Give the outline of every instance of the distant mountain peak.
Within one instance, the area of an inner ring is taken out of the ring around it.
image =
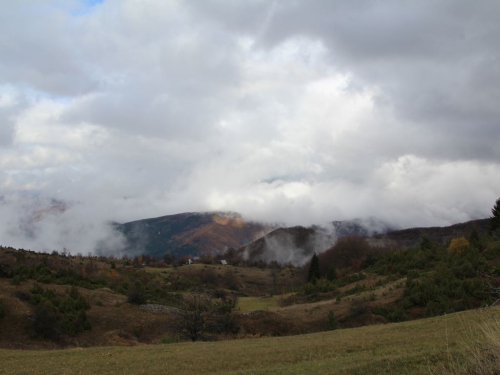
[[[118,225],[117,229],[124,234],[127,240],[127,251],[131,254],[143,253],[160,257],[168,252],[180,255],[201,255],[205,253],[219,253],[230,247],[237,248],[253,241],[268,233],[273,228],[265,224],[247,221],[239,214],[234,212],[189,212],[148,219],[144,219]]]

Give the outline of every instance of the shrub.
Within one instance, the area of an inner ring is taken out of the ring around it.
[[[328,270],[325,276],[326,276],[326,279],[330,281],[335,281],[333,280],[337,279],[337,275],[335,267],[332,264],[328,269]]]
[[[91,324],[85,312],[91,306],[78,291],[76,287],[67,290],[67,294],[63,296],[56,294],[53,290],[42,288],[39,284],[35,284],[31,291],[32,295],[29,302],[35,305],[35,313],[32,319],[32,323],[28,328],[35,337],[53,340],[58,340],[65,334],[73,336],[85,330],[91,329]]]
[[[30,300],[30,294],[22,291],[16,291],[15,293],[14,291],[14,296],[20,300],[25,302]]]
[[[91,324],[87,317],[85,310],[77,310],[64,314],[61,322],[61,326],[64,332],[71,336],[75,336],[77,334],[86,330],[91,330]]]
[[[0,278],[6,277],[4,278],[11,277],[11,271],[8,270],[7,267],[1,264],[0,265]]]
[[[36,306],[35,311],[30,328],[34,336],[36,337],[53,340],[56,340],[60,338],[61,334],[60,328],[58,322],[59,321],[56,309],[49,301],[43,300]]]
[[[11,284],[17,286],[19,286],[21,283],[21,277],[18,275],[14,276],[11,280]]]
[[[352,317],[356,318],[368,312],[368,306],[366,303],[359,300],[354,300],[351,304],[349,308],[349,311]]]
[[[140,288],[135,288],[128,293],[128,296],[127,301],[132,304],[139,305],[145,304],[147,303],[147,299],[144,290]]]
[[[164,334],[161,340],[161,344],[165,344],[178,343],[181,341],[180,335],[176,334],[171,334],[168,333]]]
[[[6,315],[6,310],[4,305],[1,299],[0,301],[0,319],[4,318]]]
[[[340,324],[339,323],[335,317],[333,310],[330,310],[327,317],[327,321],[326,323],[325,330],[335,330],[340,328]]]
[[[453,252],[461,252],[468,248],[470,245],[468,240],[464,237],[460,237],[458,238],[453,238],[450,243],[448,247],[448,251]]]

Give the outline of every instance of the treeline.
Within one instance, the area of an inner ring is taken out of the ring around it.
[[[500,241],[497,237],[480,238],[474,230],[469,239],[463,237],[452,240],[446,247],[424,238],[420,246],[387,254],[379,258],[370,269],[382,275],[396,275],[407,276],[405,290],[402,298],[399,302],[399,307],[408,311],[418,311],[423,308],[423,316],[431,316],[454,312],[491,304],[494,297],[488,283],[498,286],[500,271],[500,266],[493,262],[500,257]]]
[[[372,313],[384,316],[393,321],[403,320],[410,317],[434,316],[489,305],[500,297],[495,294],[500,284],[500,240],[494,233],[480,237],[475,229],[468,237],[455,238],[445,245],[433,242],[424,236],[419,246],[403,250],[372,248],[363,237],[351,237],[340,239],[335,246],[319,256],[315,254],[304,269],[304,278],[306,282],[301,289],[301,294],[310,300],[321,293],[328,293],[339,298],[369,290],[362,282],[364,271],[386,276],[385,283],[406,277],[403,295],[398,301],[395,308],[377,307],[373,309]],[[360,281],[350,290],[335,294],[338,288],[355,281]]]

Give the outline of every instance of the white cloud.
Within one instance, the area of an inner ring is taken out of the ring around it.
[[[216,0],[203,2],[108,0],[89,11],[76,2],[45,1],[36,5],[29,1],[9,2],[0,16],[0,34],[13,36],[0,39],[0,196],[12,197],[0,211],[3,220],[17,209],[25,214],[23,191],[42,199],[70,201],[63,232],[53,229],[54,219],[37,233],[44,248],[75,240],[82,227],[90,240],[78,248],[91,247],[104,238],[101,230],[109,220],[123,221],[180,212],[217,209],[237,211],[254,219],[292,224],[309,224],[356,217],[377,216],[399,226],[447,224],[488,215],[490,207],[499,194],[500,151],[499,100],[497,61],[500,54],[494,1],[471,5],[462,1],[421,2],[417,4],[313,1],[281,2],[237,2]],[[0,243],[16,241],[12,230],[0,234]],[[36,241],[19,242],[36,247]]]

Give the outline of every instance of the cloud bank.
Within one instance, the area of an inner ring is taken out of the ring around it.
[[[1,244],[36,248],[69,247],[83,237],[77,251],[89,252],[104,238],[111,238],[107,223],[191,211],[223,210],[240,212],[248,219],[297,225],[373,216],[399,227],[442,225],[488,216],[492,204],[500,194],[500,52],[498,15],[500,4],[494,0],[474,2],[450,0],[409,2],[391,1],[246,1],[106,0],[102,2],[21,0],[4,4],[0,19],[0,195]],[[69,202],[63,218],[41,227],[31,239],[17,231],[36,200]]]

